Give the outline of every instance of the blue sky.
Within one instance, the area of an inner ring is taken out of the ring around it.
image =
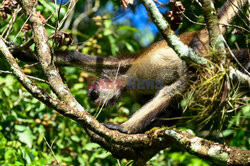
[[[141,3],[136,9],[135,13],[132,12],[132,10],[128,9],[125,11],[127,13],[123,16],[125,17],[121,17],[115,21],[121,21],[125,19],[131,19],[132,21],[133,26],[134,26],[142,31],[145,26],[149,26],[151,30],[155,35],[158,31],[155,25],[149,22],[148,19],[148,15],[146,10],[144,6]],[[108,3],[105,8],[112,11],[112,3]],[[164,13],[167,9],[165,6],[164,8],[160,8],[160,11]],[[159,0],[160,2],[165,3],[169,2],[169,0]]]
[[[134,12],[129,8],[126,10],[125,10],[121,8],[117,11],[114,11],[114,7],[112,1],[111,1],[107,3],[105,7],[105,10],[110,12],[110,11],[118,14],[117,18],[116,15],[113,20],[115,24],[116,23],[123,23],[127,21],[131,21],[132,25],[133,26],[140,30],[142,33],[137,36],[136,38],[140,39],[140,44],[143,44],[141,45],[146,46],[153,41],[155,36],[158,32],[157,27],[152,23],[149,20],[147,12],[143,5],[138,5],[136,8],[135,12]],[[160,8],[160,10],[163,14],[167,9],[165,6],[164,8]],[[163,3],[165,3],[169,2],[169,0],[157,0]],[[99,11],[98,13],[103,15],[103,11]],[[67,2],[69,0],[63,0],[63,3]],[[61,0],[57,0],[59,4],[61,1]],[[138,0],[135,0],[135,3],[138,3]],[[148,35],[143,35],[143,34],[147,34]],[[121,16],[121,17],[119,16],[120,14]]]
[[[130,20],[133,26],[140,30],[142,33],[138,35],[139,42],[144,46],[146,46],[153,41],[155,36],[158,32],[158,30],[156,26],[152,23],[149,20],[149,18],[146,10],[144,6],[142,5],[138,5],[134,13],[129,7],[127,10],[119,9],[119,11],[115,11],[115,13],[122,13],[120,18],[119,16],[114,18],[114,22],[117,23],[121,23],[127,21],[125,20]],[[105,9],[108,11],[114,11],[114,8],[112,3],[111,1],[106,5]],[[164,8],[160,8],[160,10],[163,14],[167,9],[165,6]],[[169,2],[169,0],[159,0],[160,2],[165,3]],[[143,34],[147,34],[148,35],[143,35]],[[136,0],[135,3],[137,2]]]

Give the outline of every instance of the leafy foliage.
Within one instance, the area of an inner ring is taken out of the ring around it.
[[[62,165],[118,165],[117,160],[112,157],[111,154],[103,149],[97,144],[91,142],[81,126],[69,119],[63,117],[37,100],[32,97],[12,75],[8,74],[0,74],[0,165],[55,165],[58,161]],[[137,28],[131,26],[131,20],[127,19],[119,22],[114,19],[121,11],[116,12],[105,9],[109,1],[103,0],[99,10],[96,14],[92,14],[79,24],[78,31],[74,32],[67,30],[71,35],[75,33],[79,42],[72,45],[56,46],[56,49],[69,50],[77,49],[82,52],[88,54],[93,54],[105,56],[119,56],[120,52],[135,53],[142,49],[138,42],[138,38],[146,38],[152,34],[141,33]],[[237,146],[245,149],[249,149],[249,125],[250,109],[249,98],[239,103],[235,102],[235,98],[240,98],[245,96],[234,96],[232,93],[230,101],[235,109],[231,108],[231,114],[226,117],[227,122],[220,128],[220,132],[217,131],[218,127],[210,129],[206,128],[201,132],[197,132],[198,134],[220,142],[226,142],[233,146]],[[94,108],[93,103],[87,98],[86,79],[90,74],[73,67],[61,67],[60,70],[66,79],[65,81],[78,101],[93,115],[97,114],[100,108]],[[148,162],[152,165],[196,165],[205,166],[211,163],[200,159],[185,152],[178,151],[175,149],[165,149]],[[126,97],[121,100],[112,108],[103,109],[97,118],[101,121],[107,121],[120,123],[126,121],[129,114],[129,109],[132,113],[141,106],[129,97]],[[17,46],[27,41],[32,35],[31,30],[26,33],[27,39],[23,38],[24,32],[20,31],[26,19],[23,15],[19,14],[12,26],[8,27],[12,15],[8,15],[7,19],[3,19],[0,14],[0,32],[8,41],[12,41]],[[39,4],[37,8],[45,18],[49,18],[46,24],[47,33],[51,36],[55,31],[50,25],[56,25],[57,17],[55,13],[55,7],[54,2],[39,0]],[[26,74],[32,75],[40,78],[44,78],[40,66],[32,64],[32,65],[19,62]],[[194,30],[203,28],[200,25],[190,26],[188,21],[184,20],[183,24],[180,28],[180,31]],[[74,19],[78,16],[86,5],[87,1],[79,1],[76,7]],[[195,131],[197,127],[194,121],[184,125],[178,124],[184,130]],[[237,34],[231,36],[231,40],[230,45],[238,41],[242,42],[242,37]],[[184,99],[181,103],[182,107],[188,107],[194,100],[191,95],[191,100]],[[53,95],[46,83],[38,82],[39,87],[45,89]],[[0,70],[8,70],[6,63],[0,58]],[[63,6],[61,10],[60,20],[67,13],[67,6]],[[118,9],[119,5],[116,0],[112,2],[113,9]],[[195,8],[195,14],[200,15],[201,11]],[[120,165],[125,165],[128,161],[122,160]],[[184,6],[192,7],[194,5],[185,5],[188,1],[185,0]],[[135,11],[140,7],[136,6],[131,10]],[[198,17],[195,21],[201,21],[203,18]],[[212,122],[208,120],[206,123],[212,126]],[[218,78],[214,78],[210,83],[218,80]],[[35,49],[33,44],[30,49]],[[189,17],[195,19],[194,15]],[[201,88],[208,85],[204,84]],[[52,48],[52,39],[50,43]],[[196,112],[196,116],[200,114]],[[210,84],[216,86],[217,84]]]

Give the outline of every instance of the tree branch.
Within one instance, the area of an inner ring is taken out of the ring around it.
[[[250,160],[250,151],[248,150],[244,150],[217,143],[200,138],[192,135],[187,132],[182,131],[178,131],[174,129],[170,130],[166,129],[159,129],[161,130],[155,132],[158,134],[158,138],[162,137],[164,138],[163,141],[167,141],[164,139],[171,140],[176,143],[177,146],[184,149],[192,154],[196,155],[214,162],[220,165],[248,165]]]
[[[167,22],[159,11],[154,2],[152,1],[154,0],[143,0],[142,2],[145,7],[150,14],[152,20],[155,24],[162,35],[167,42],[170,47],[173,48],[180,58],[188,62],[193,62],[200,65],[203,65],[207,63],[206,59],[201,56],[197,54],[189,47],[181,42],[180,40],[171,29],[169,23]]]
[[[225,59],[225,48],[224,43],[222,37],[222,35],[219,28],[218,20],[216,12],[213,1],[211,0],[201,0],[201,2],[203,6],[203,9],[202,7],[205,17],[205,19],[207,26],[210,42],[210,46],[211,44],[212,49],[220,51],[223,56],[224,61]]]
[[[37,57],[47,78],[48,81],[51,88],[55,94],[67,104],[78,109],[82,111],[84,111],[84,109],[76,100],[71,93],[69,89],[63,82],[61,77],[53,63],[50,48],[48,42],[48,37],[46,33],[46,30],[43,23],[39,17],[39,16],[36,10],[36,5],[37,1],[22,0],[18,0],[18,1],[22,7],[28,17],[30,17],[30,20],[33,31],[34,36],[34,40],[36,44]]]

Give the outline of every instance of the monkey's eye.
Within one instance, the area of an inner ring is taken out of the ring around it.
[[[99,98],[99,94],[97,90],[95,89],[90,92],[90,96],[92,100],[97,100]]]

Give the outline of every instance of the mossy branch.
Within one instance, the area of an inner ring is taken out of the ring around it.
[[[202,7],[205,18],[206,23],[208,31],[210,44],[212,50],[217,50],[222,57],[223,61],[225,61],[225,55],[226,51],[225,48],[222,34],[219,27],[219,23],[213,1],[211,0],[201,0],[203,7]]]

